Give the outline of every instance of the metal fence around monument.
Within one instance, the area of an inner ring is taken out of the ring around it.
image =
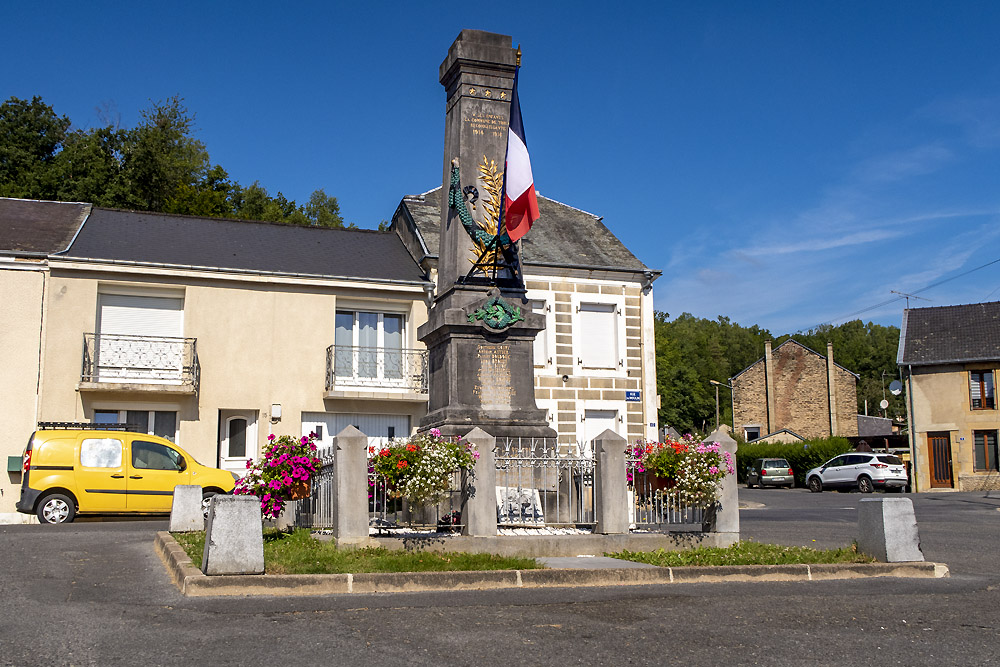
[[[593,448],[571,445],[560,445],[555,438],[497,438],[495,453],[496,471],[496,496],[498,512],[498,528],[503,529],[573,528],[592,530],[595,522],[594,473]]]
[[[673,526],[699,526],[704,523],[705,515],[704,508],[687,504],[669,482],[642,471],[639,458],[629,455],[626,459],[626,474],[630,512],[630,526],[637,530],[668,530]]]

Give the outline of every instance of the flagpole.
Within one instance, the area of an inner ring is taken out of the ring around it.
[[[501,225],[505,233],[506,229],[506,223],[504,217],[505,211],[507,172],[507,156],[509,145],[510,122],[508,122],[508,127],[505,139],[504,174],[502,184],[500,203],[500,207],[497,230],[497,247],[494,251],[493,270],[493,281],[496,285],[497,263],[497,253],[499,249],[501,230]],[[510,104],[512,105],[514,101],[514,96],[513,92],[517,90],[517,82],[521,59],[521,48],[519,43],[516,53],[515,73]],[[516,279],[516,267],[514,271]],[[508,115],[510,118],[511,109]]]

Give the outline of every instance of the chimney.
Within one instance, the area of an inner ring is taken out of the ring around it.
[[[765,373],[766,393],[767,415],[767,433],[760,434],[763,436],[775,432],[778,428],[776,423],[775,398],[772,347],[770,339],[764,342],[765,348]]]
[[[837,412],[834,359],[833,354],[833,346],[832,342],[827,342],[827,365],[829,406],[830,414],[830,433],[831,437],[838,435]]]

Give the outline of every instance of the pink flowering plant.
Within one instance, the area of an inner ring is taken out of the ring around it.
[[[391,497],[405,498],[414,503],[440,502],[451,491],[453,475],[463,469],[472,472],[479,454],[471,444],[443,437],[437,428],[404,440],[393,440],[384,446],[369,448],[370,464],[375,474],[383,480]]]
[[[281,511],[284,502],[291,499],[293,486],[307,484],[320,467],[320,459],[315,456],[317,449],[315,442],[316,434],[311,433],[298,439],[286,434],[278,437],[272,434],[268,436],[269,443],[266,447],[262,457],[256,461],[252,459],[247,462],[248,473],[237,482],[233,493],[237,495],[255,495],[260,498],[262,517],[277,518]]]
[[[672,493],[676,493],[678,500],[686,504],[707,507],[716,501],[720,492],[719,484],[725,476],[735,474],[735,464],[733,454],[722,449],[717,441],[709,444],[695,442],[692,436],[686,435],[680,440],[668,439],[664,442],[638,442],[630,448],[629,455],[635,462],[634,472],[650,474],[673,481]],[[628,482],[633,482],[632,473],[628,472]]]

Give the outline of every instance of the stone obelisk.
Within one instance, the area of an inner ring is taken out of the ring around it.
[[[556,437],[535,401],[532,346],[537,333],[544,329],[544,315],[531,313],[520,278],[515,274],[472,270],[484,256],[461,219],[463,205],[467,224],[470,217],[476,228],[495,234],[497,230],[511,98],[517,56],[510,37],[476,30],[462,30],[438,71],[447,96],[437,293],[427,322],[418,329],[418,337],[429,348],[429,413],[422,419],[420,429],[439,428],[444,435],[463,435],[476,426],[497,437]],[[462,202],[458,207],[449,205],[449,192],[454,192]]]

